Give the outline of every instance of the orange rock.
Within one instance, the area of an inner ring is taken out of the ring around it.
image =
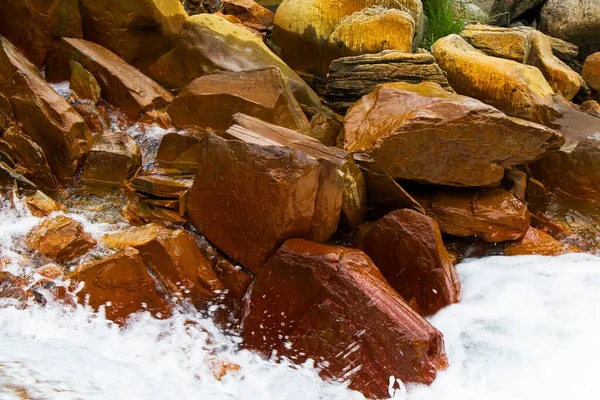
[[[232,117],[234,113],[239,112],[306,134],[310,132],[309,122],[296,101],[289,87],[279,69],[275,67],[268,67],[245,72],[235,72],[209,75],[198,78],[188,85],[173,101],[167,109],[174,124],[181,127],[196,125],[202,128],[211,128],[217,130],[227,130],[232,124]]]
[[[72,260],[83,255],[96,245],[96,241],[85,231],[80,223],[65,216],[60,215],[50,219],[46,219],[31,230],[26,239],[28,246],[38,251],[45,256],[60,262]]]
[[[267,356],[276,351],[278,357],[284,356],[299,364],[310,358],[316,361],[323,377],[338,380],[350,380],[350,388],[360,391],[370,398],[383,398],[388,396],[389,377],[393,375],[405,383],[432,383],[438,371],[448,366],[444,351],[442,334],[412,310],[388,284],[370,259],[361,251],[340,247],[328,246],[297,239],[286,242],[260,271],[247,296],[247,312],[243,320],[242,336],[246,347],[257,350]]]
[[[35,193],[25,198],[26,203],[28,208],[33,215],[39,217],[45,217],[53,212],[61,210],[62,208],[60,204],[40,191],[36,191]]]
[[[37,272],[43,277],[48,279],[53,280],[57,278],[63,274],[63,270],[62,269],[59,265],[51,263],[44,266],[40,268]]]
[[[143,125],[150,126],[156,125],[163,129],[169,129],[173,127],[171,119],[166,110],[150,110],[146,112],[142,115],[138,121],[138,123]]]
[[[0,160],[0,193],[5,192],[11,192],[16,188],[27,193],[32,193],[37,191],[37,186],[32,182],[28,180],[4,162]]]
[[[525,235],[530,224],[530,214],[526,205],[504,190],[495,188],[476,192],[439,192],[434,195],[430,208],[426,208],[426,212],[437,221],[442,232],[457,236],[478,236],[489,242],[501,242],[511,240],[519,240]]]
[[[582,112],[584,112],[595,116],[600,117],[600,105],[597,101],[591,100],[589,100],[582,103],[580,108]]]
[[[86,101],[80,102],[78,101],[73,103],[73,108],[84,118],[90,130],[94,133],[101,133],[109,129],[111,125],[110,119],[106,107],[102,104],[94,105],[93,103]]]
[[[46,72],[46,78],[51,82],[61,82],[69,79],[69,63],[72,59],[77,62],[94,76],[100,86],[103,98],[110,104],[116,107],[128,117],[131,122],[135,122],[143,112],[156,108],[162,108],[168,105],[173,98],[171,94],[138,70],[125,62],[115,54],[100,45],[80,39],[63,38],[57,51],[50,59]]]
[[[365,152],[371,155],[389,175],[396,179],[412,180],[417,182],[455,186],[481,186],[496,185],[503,179],[505,167],[525,163],[538,159],[550,149],[557,149],[564,143],[564,139],[551,129],[526,121],[508,117],[496,109],[474,99],[448,92],[435,83],[424,82],[419,84],[397,83],[379,85],[374,91],[354,104],[348,112],[344,124],[344,149],[353,152]]]
[[[10,102],[17,121],[25,133],[42,149],[55,176],[60,179],[70,179],[76,171],[80,158],[88,151],[91,144],[91,135],[83,118],[55,91],[45,82],[37,68],[32,64],[9,42],[4,38],[0,36],[0,91]]]
[[[600,92],[600,51],[589,56],[585,61],[583,68],[582,76],[587,83],[588,83],[590,87]]]
[[[568,244],[564,244],[558,241],[546,233],[530,226],[525,236],[521,240],[514,242],[507,242],[505,245],[505,256],[532,255],[556,256],[568,253],[578,253],[582,251],[574,246]]]
[[[78,267],[76,271],[67,277],[73,281],[73,289],[78,288],[82,281],[83,287],[76,292],[80,302],[88,304],[97,311],[100,306],[105,306],[106,317],[120,324],[124,324],[125,320],[130,314],[140,311],[148,311],[160,318],[168,317],[170,313],[169,307],[156,291],[155,283],[147,271],[143,260],[138,251],[132,248],[125,248],[114,255],[94,263]]]
[[[217,380],[220,381],[226,376],[230,374],[233,374],[241,370],[241,368],[238,364],[227,361],[214,358],[207,358],[207,365],[210,371]]]
[[[273,25],[274,13],[252,0],[226,0],[222,2],[222,12],[227,15],[231,15],[240,19],[244,24],[248,24],[251,26],[255,26],[266,29]]]
[[[172,169],[185,173],[196,173],[202,146],[202,140],[205,134],[190,134],[187,132],[181,133],[175,132],[171,132],[162,137],[156,158],[158,163],[163,167],[169,170]]]
[[[415,302],[417,306],[416,311],[423,315],[431,315],[447,305],[458,302],[460,291],[460,282],[453,264],[444,246],[438,224],[431,218],[411,209],[401,209],[388,214],[375,222],[366,224],[360,228],[355,245],[370,257],[391,286],[409,303]]]

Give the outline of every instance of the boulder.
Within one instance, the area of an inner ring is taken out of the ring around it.
[[[85,39],[96,43],[110,50],[130,64],[140,67],[147,65],[155,60],[168,51],[174,43],[186,18],[187,14],[179,0],[131,0],[127,1],[111,0],[79,0],[82,17],[83,34]]]
[[[589,56],[585,61],[583,68],[582,76],[591,88],[595,90],[600,91],[600,51]]]
[[[600,105],[597,101],[593,100],[589,100],[584,102],[583,102],[580,107],[581,111],[597,117],[600,117]]]
[[[19,48],[22,53],[34,64],[40,68],[44,66],[48,58],[57,48],[61,37],[68,37],[81,38],[83,33],[78,0],[50,0],[46,1],[24,0],[0,0],[0,35],[4,36]]]
[[[294,97],[285,79],[277,67],[266,67],[258,70],[214,74],[198,78],[188,85],[173,101],[168,108],[168,112],[174,124],[181,127],[186,127],[191,125],[218,130],[227,130],[232,124],[232,116],[238,111],[278,125],[307,134],[310,134],[310,124]]]
[[[227,141],[209,133],[205,139],[199,160],[198,171],[187,204],[187,216],[190,223],[219,248],[251,271],[256,272],[285,240],[294,237],[310,237],[312,226],[318,226],[318,222],[313,221],[320,184],[321,166],[317,161],[302,152],[282,146],[275,142],[249,143],[231,140]]]
[[[329,63],[332,59],[328,54],[338,46],[332,36],[337,27],[344,25],[341,21],[346,17],[370,7],[377,6],[387,9],[393,9],[407,12],[414,22],[412,32],[417,32],[420,26],[424,26],[423,20],[423,6],[421,0],[342,0],[334,2],[327,0],[285,0],[276,11],[273,32],[273,40],[276,45],[281,48],[283,60],[296,70],[323,76],[327,74]],[[352,47],[359,50],[362,46],[362,35],[350,33],[353,29],[360,29],[357,25],[358,21],[366,18],[364,14],[357,14],[346,21],[354,21],[351,25],[355,27],[351,29],[341,27],[340,30],[350,31],[342,36],[338,30],[337,37],[354,37]],[[365,44],[377,42],[379,35],[394,35],[389,29],[391,25],[379,30],[373,29],[365,38]],[[403,35],[402,46],[406,46],[406,40],[413,40]],[[407,24],[402,24],[402,31],[407,32]],[[370,23],[374,26],[380,25],[376,19]],[[393,12],[384,18],[393,18]],[[385,49],[380,47],[376,52]],[[381,12],[381,17],[387,14]],[[400,20],[396,19],[395,25]],[[406,19],[403,14],[402,20]]]
[[[120,249],[128,247],[132,247],[139,251],[140,256],[153,275],[162,285],[163,296],[188,299],[199,309],[205,309],[219,298],[219,294],[224,288],[214,272],[212,267],[201,252],[193,235],[182,230],[172,230],[156,224],[151,224],[140,227],[132,228],[126,231],[113,234],[105,235],[102,240],[107,247]]]
[[[159,165],[168,171],[173,171],[184,174],[190,173],[195,175],[197,171],[204,135],[191,134],[187,132],[171,132],[163,136],[157,152],[156,160]]]
[[[46,219],[31,230],[26,239],[27,245],[47,257],[59,262],[63,262],[70,261],[85,254],[96,245],[96,241],[89,234],[85,232],[83,226],[78,222],[66,216],[60,215],[50,219]]]
[[[322,70],[326,73],[332,61],[341,57],[377,53],[386,50],[396,50],[408,53],[412,53],[412,44],[416,28],[416,23],[410,13],[396,9],[388,9],[376,6],[364,9],[342,18],[329,37],[325,51]]]
[[[564,40],[552,37],[553,36],[546,36],[550,41],[554,55],[560,59],[565,62],[570,62],[574,60],[578,56],[579,52],[578,46]]]
[[[531,255],[554,256],[570,253],[577,253],[582,251],[574,246],[567,244],[563,244],[546,233],[531,226],[527,231],[526,235],[521,240],[514,242],[507,242],[504,247],[504,253],[508,256]]]
[[[49,85],[44,80],[37,68],[32,64],[4,37],[0,37],[0,92],[9,101],[16,120],[26,134],[42,149],[55,176],[61,179],[69,179],[74,175],[81,157],[88,151],[91,144],[91,135],[83,118]]]
[[[89,99],[84,101],[73,101],[73,108],[82,116],[92,133],[101,133],[107,131],[111,126],[110,116],[109,115],[106,107],[102,104],[94,105]]]
[[[447,305],[459,302],[460,282],[452,261],[444,246],[438,224],[430,217],[412,209],[399,209],[372,223],[367,223],[360,227],[355,242],[355,246],[366,253],[373,261],[387,281],[413,309],[422,315],[431,315]]]
[[[240,19],[247,26],[262,30],[266,30],[273,25],[274,17],[273,12],[262,6],[253,0],[225,0],[221,2],[222,5],[221,12],[227,15],[232,15]]]
[[[416,182],[454,186],[487,186],[499,184],[504,175],[504,168],[538,159],[550,149],[560,148],[564,141],[557,133],[545,127],[522,120],[508,117],[494,108],[473,99],[448,92],[435,83],[425,82],[420,84],[396,83],[380,85],[370,94],[362,98],[348,111],[344,124],[344,146],[347,151],[369,153],[393,179],[411,180]]]
[[[600,3],[595,0],[547,0],[541,10],[539,28],[541,31],[550,35],[573,43],[579,47],[581,56],[584,57],[595,52],[600,51]]]
[[[275,66],[280,69],[292,90],[297,101],[310,107],[317,107],[321,104],[318,96],[297,74],[280,59],[264,44],[260,38],[243,28],[235,25],[215,15],[209,14],[199,14],[188,18],[184,24],[174,48],[146,70],[150,77],[169,89],[180,90],[198,77],[216,72],[235,72],[246,71],[269,66]]]
[[[356,56],[345,57],[332,61],[327,78],[326,97],[334,109],[345,113],[349,107],[363,96],[372,92],[377,85],[396,82],[419,83],[426,81],[437,83],[448,91],[453,91],[448,82],[444,73],[436,63],[434,57],[428,53],[408,53],[397,51],[384,51],[377,54],[367,54]]]
[[[337,114],[330,109],[324,107],[317,110],[310,120],[311,129],[310,136],[318,140],[326,146],[335,146],[337,142],[338,137],[343,126],[343,118],[341,115]]]
[[[513,21],[531,9],[532,9],[544,2],[546,0],[494,0],[493,5],[489,14],[493,22],[500,24],[502,23],[506,24]]]
[[[70,100],[88,100],[95,104],[99,103],[101,96],[101,89],[94,75],[85,69],[83,67],[80,63],[71,59],[69,63],[71,71],[70,82],[69,87],[71,91]]]
[[[62,206],[54,200],[39,190],[34,193],[26,197],[25,200],[27,207],[31,213],[33,215],[37,217],[45,217],[53,212],[62,210]]]
[[[286,242],[260,271],[245,299],[247,311],[242,322],[242,337],[247,348],[255,349],[268,356],[275,352],[278,357],[284,356],[299,365],[309,358],[315,361],[323,377],[340,381],[350,381],[350,388],[361,391],[368,398],[385,398],[389,396],[390,375],[406,383],[431,383],[440,369],[446,368],[447,360],[444,353],[442,334],[412,310],[388,284],[373,263],[363,252],[342,247],[328,246],[297,239]]]
[[[427,213],[437,221],[442,232],[457,236],[478,236],[488,242],[496,243],[512,240],[520,240],[526,233],[530,225],[530,214],[526,205],[503,189],[495,188],[479,191],[441,191],[433,195],[430,204],[424,205]]]
[[[81,303],[89,304],[95,311],[104,306],[106,318],[123,325],[130,314],[142,311],[147,311],[159,318],[169,317],[170,313],[169,307],[157,292],[154,281],[147,271],[145,264],[139,252],[132,248],[126,248],[111,256],[91,264],[80,266],[71,274],[67,278],[73,282],[73,289],[83,283],[82,287],[76,294]]]
[[[360,169],[353,160],[352,155],[345,151],[334,147],[328,147],[322,144],[315,139],[281,127],[276,126],[243,114],[235,114],[233,119],[236,124],[261,136],[261,137],[302,152],[318,161],[327,170],[331,169],[327,164],[333,166],[336,171],[334,176],[323,182],[322,187],[333,185],[331,193],[338,193],[339,177],[341,178],[341,223],[348,228],[356,228],[364,219],[367,208],[366,192],[364,179]],[[226,132],[239,139],[248,138],[247,133],[234,127]],[[334,203],[333,210],[337,210],[337,194]],[[314,238],[311,240],[321,241]]]
[[[47,79],[51,82],[61,82],[69,79],[69,64],[72,59],[80,64],[95,77],[101,88],[103,98],[110,104],[120,109],[132,123],[144,112],[152,109],[166,107],[173,98],[171,94],[138,70],[125,62],[115,54],[100,45],[84,40],[79,39],[63,38],[55,55],[50,60],[46,72]]]
[[[81,177],[81,181],[85,184],[90,186],[111,187],[117,187],[121,185],[125,179],[141,167],[142,161],[141,151],[133,138],[125,132],[105,132],[95,136],[91,149],[86,159]]]

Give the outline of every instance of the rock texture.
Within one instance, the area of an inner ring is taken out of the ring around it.
[[[77,100],[90,101],[94,104],[96,104],[100,101],[101,95],[101,89],[95,77],[79,63],[73,60],[69,60],[70,70],[71,70],[70,83],[69,87],[71,91],[71,100]]]
[[[331,64],[327,78],[326,97],[336,110],[346,112],[349,107],[363,96],[368,94],[379,84],[398,82],[416,83],[427,82],[435,82],[448,91],[453,91],[446,78],[445,74],[435,62],[434,56],[427,53],[418,53],[414,54],[397,51],[384,51],[377,54],[367,54],[356,56],[345,57],[335,60]]]
[[[61,82],[69,79],[69,63],[72,59],[80,64],[96,78],[102,90],[102,96],[107,102],[120,109],[131,121],[135,121],[143,112],[153,109],[166,107],[173,98],[171,94],[155,82],[144,75],[138,70],[125,62],[115,54],[99,45],[85,40],[77,39],[63,38],[57,51],[50,61],[46,73],[47,79],[52,82]]]
[[[211,128],[217,130],[227,130],[232,124],[232,116],[238,111],[278,125],[307,134],[310,134],[310,124],[294,97],[285,79],[277,67],[266,67],[266,68],[249,71],[214,74],[201,77],[189,84],[173,101],[168,108],[168,112],[174,124],[181,127],[193,125],[203,128]]]
[[[361,226],[355,242],[356,247],[365,252],[373,261],[387,281],[413,309],[423,315],[431,315],[447,305],[458,302],[460,291],[460,281],[450,257],[443,244],[440,230],[434,219],[414,210],[402,209],[391,212],[377,221]]]
[[[550,149],[558,149],[565,141],[552,130],[536,124],[508,117],[494,108],[473,99],[451,93],[432,83],[423,83],[416,85],[404,83],[379,85],[371,94],[364,97],[348,111],[344,125],[345,133],[344,146],[348,151],[369,153],[393,178],[435,184],[455,186],[479,186],[496,185],[503,179],[505,167],[535,160],[542,156]]]
[[[552,237],[543,231],[532,227],[530,227],[525,235],[521,240],[514,242],[508,242],[505,244],[504,251],[505,255],[509,256],[530,255],[557,256],[569,253],[580,252],[582,251],[574,246],[562,243]]]
[[[328,365],[321,372],[324,377],[339,380],[351,380],[350,387],[359,390],[369,398],[383,398],[389,396],[388,387],[391,374],[405,382],[431,383],[438,371],[447,365],[441,334],[426,321],[413,312],[389,285],[368,257],[362,252],[346,248],[321,245],[298,239],[287,241],[260,271],[247,297],[247,311],[244,318],[242,335],[246,347],[256,349],[267,355],[276,350],[278,356],[285,356],[299,364],[310,357],[320,365]]]
[[[46,256],[59,262],[69,261],[74,259],[83,255],[96,245],[96,241],[85,231],[80,223],[70,218],[61,215],[53,218],[44,220],[29,233],[26,239],[28,246]]]
[[[583,68],[582,76],[591,88],[600,91],[600,51],[589,56],[584,63]]]

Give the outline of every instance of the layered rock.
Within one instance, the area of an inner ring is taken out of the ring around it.
[[[45,82],[37,68],[32,64],[5,38],[0,37],[0,93],[9,101],[16,120],[25,133],[42,149],[54,174],[60,179],[70,179],[74,174],[80,159],[89,149],[91,142],[91,136],[88,128],[82,117],[57,93]]]
[[[14,170],[12,166],[7,164],[3,161],[0,161],[0,193],[7,194],[11,192],[16,189],[18,189],[27,193],[32,193],[37,191],[37,187],[34,183],[30,181]]]
[[[70,261],[83,255],[96,245],[96,241],[89,234],[85,232],[82,225],[78,222],[65,216],[60,215],[51,219],[46,219],[31,230],[26,239],[28,246],[45,256],[59,262]]]
[[[206,139],[199,159],[198,170],[187,204],[188,221],[220,249],[252,271],[257,272],[284,240],[295,237],[311,237],[313,226],[323,230],[330,230],[331,215],[323,215],[323,220],[314,220],[318,196],[326,195],[325,199],[334,194],[320,193],[321,164],[302,152],[281,145],[273,141],[262,140],[254,143],[222,139],[211,134]]]
[[[370,257],[387,281],[413,309],[423,315],[431,315],[447,305],[458,302],[460,291],[460,282],[452,261],[443,244],[440,230],[435,220],[417,211],[408,209],[399,209],[374,222],[363,224],[358,233],[354,244]]]
[[[393,178],[435,184],[455,186],[478,186],[497,185],[504,177],[504,168],[538,159],[550,149],[560,148],[564,141],[557,133],[545,127],[522,120],[508,117],[494,108],[473,99],[451,93],[432,83],[423,83],[416,85],[404,83],[379,85],[371,94],[365,96],[348,111],[344,125],[345,134],[344,146],[348,151],[369,153]]]
[[[405,382],[431,383],[438,371],[447,365],[441,334],[411,309],[387,283],[370,259],[361,251],[340,247],[327,246],[295,239],[286,242],[260,271],[247,296],[247,311],[242,322],[242,334],[245,346],[269,355],[276,350],[278,356],[284,356],[299,364],[310,358],[316,361],[323,377],[339,380],[351,380],[350,386],[371,398],[383,398],[388,396],[389,377],[393,376]]]
[[[97,43],[113,52],[130,64],[142,67],[155,60],[171,48],[187,16],[182,4],[177,0],[132,0],[128,1],[108,0],[80,0],[84,39]]]
[[[152,78],[166,87],[179,90],[200,76],[220,72],[235,72],[244,71],[271,66],[276,66],[281,70],[299,103],[312,107],[320,106],[320,102],[315,92],[289,67],[282,61],[254,34],[215,15],[209,14],[200,14],[188,18],[184,24],[176,44],[173,49],[162,57],[146,71]],[[205,51],[208,47],[212,51]]]
[[[137,170],[142,165],[142,158],[140,149],[134,139],[125,132],[105,132],[95,136],[91,149],[86,159],[81,177],[81,181],[85,184],[90,186],[111,187],[120,186],[126,178]]]
[[[62,206],[57,202],[51,198],[40,191],[36,191],[36,192],[26,197],[25,201],[29,210],[31,214],[37,217],[45,217],[54,212],[62,210]]]
[[[187,132],[181,133],[175,132],[171,132],[162,137],[157,153],[156,159],[158,164],[167,170],[172,170],[176,172],[196,174],[204,135],[191,134]]]
[[[81,38],[83,33],[78,0],[50,0],[46,1],[24,0],[0,0],[0,33],[14,43],[33,64],[40,68],[44,66],[48,56],[56,50],[61,37],[68,37]]]
[[[307,134],[310,132],[310,124],[295,99],[285,79],[277,67],[266,67],[266,68],[249,71],[214,74],[201,77],[189,84],[173,101],[168,108],[168,112],[174,124],[183,127],[194,125],[203,128],[211,128],[217,130],[227,130],[232,124],[232,116],[238,111],[278,125]]]
[[[365,95],[369,94],[379,84],[398,82],[416,83],[427,82],[435,82],[447,90],[452,91],[444,73],[436,63],[434,57],[427,53],[418,53],[414,54],[396,51],[384,51],[380,53],[346,57],[335,60],[331,63],[327,80],[326,97],[336,110],[344,112],[355,102]]]
[[[138,70],[125,62],[115,54],[100,45],[80,39],[63,38],[57,51],[49,62],[46,74],[47,79],[52,82],[61,82],[69,79],[69,64],[71,60],[76,61],[95,77],[101,88],[103,97],[107,102],[120,109],[131,121],[135,121],[144,112],[152,109],[166,107],[173,98],[171,94]]]
[[[437,221],[442,232],[457,236],[477,236],[491,243],[513,240],[520,240],[526,233],[530,225],[530,214],[526,205],[503,189],[497,188],[474,192],[441,191],[433,195],[429,203],[425,204],[421,203],[426,208],[426,212]]]
[[[71,94],[70,99],[77,101],[77,100],[90,101],[95,105],[100,101],[101,95],[101,88],[93,74],[88,71],[79,63],[73,60],[69,60],[69,63],[71,72],[69,89],[71,90]]]
[[[564,254],[582,251],[574,246],[562,243],[552,237],[543,231],[532,227],[530,227],[525,235],[521,240],[514,242],[508,242],[505,244],[504,251],[505,255],[510,256],[529,255],[558,256]]]
[[[592,100],[588,100],[581,104],[580,109],[581,111],[595,116],[600,117],[600,104],[596,101]]]
[[[589,56],[586,60],[583,66],[583,70],[582,75],[585,80],[589,85],[592,88],[600,92],[600,51]]]

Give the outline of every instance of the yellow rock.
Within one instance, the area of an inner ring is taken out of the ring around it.
[[[415,21],[409,13],[395,9],[386,9],[382,7],[371,7],[344,17],[339,23],[329,38],[323,63],[323,71],[328,71],[330,63],[335,59],[347,56],[378,53],[384,50],[398,50],[411,53],[412,49],[412,43],[415,31]]]
[[[325,75],[328,70],[323,70],[325,49],[330,37],[342,19],[354,13],[370,7],[379,6],[390,9],[396,9],[408,12],[417,23],[423,18],[423,6],[421,0],[284,0],[277,10],[273,30],[273,40],[281,49],[283,58],[293,69]]]
[[[554,107],[553,90],[538,68],[518,63],[514,61],[489,56],[473,47],[458,35],[450,35],[437,41],[432,48],[436,60],[442,69],[447,73],[449,83],[457,93],[476,98],[499,109],[509,115],[540,123],[546,124],[553,120],[557,113]]]
[[[583,77],[590,87],[596,90],[600,91],[600,51],[589,56],[586,60],[584,64],[582,73]]]
[[[318,107],[321,103],[315,92],[288,66],[267,47],[259,37],[242,27],[231,23],[216,15],[210,14],[199,14],[188,18],[184,24],[178,40],[174,48],[146,70],[147,74],[156,81],[171,89],[179,90],[198,77],[212,73],[228,71],[238,72],[273,66],[279,67],[291,88],[297,101],[310,107]]]

